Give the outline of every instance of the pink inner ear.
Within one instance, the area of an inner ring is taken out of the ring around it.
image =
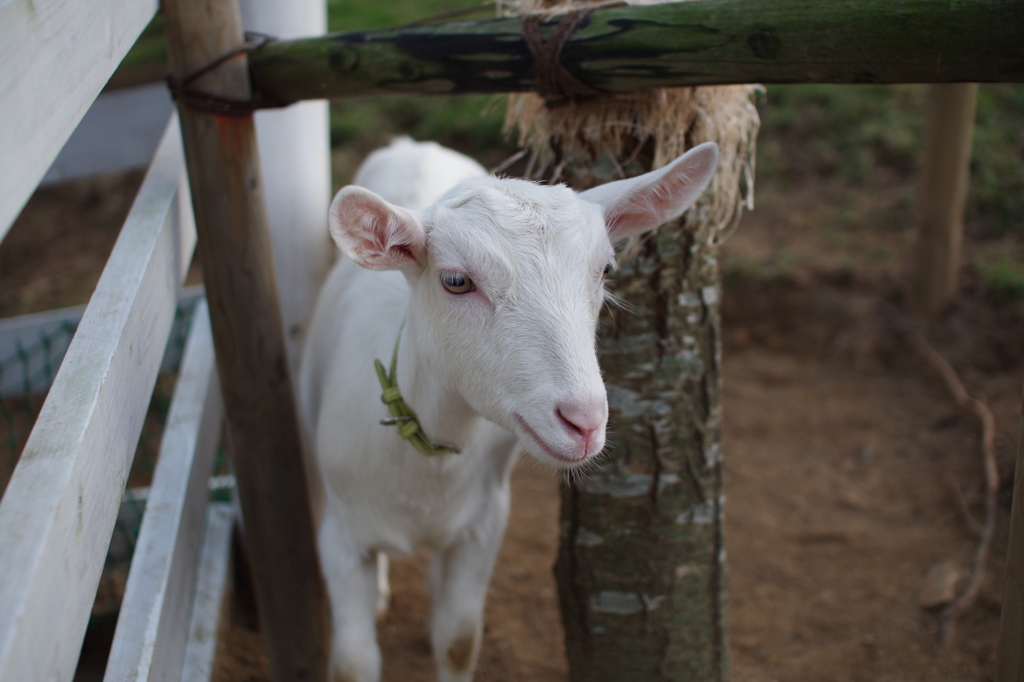
[[[653,183],[630,195],[614,207],[612,214],[608,217],[607,224],[610,236],[614,240],[652,229],[661,223],[671,219],[680,210],[680,206],[692,193],[687,191],[692,182],[691,174],[686,172],[677,172],[662,178],[659,182]]]
[[[633,196],[627,201],[615,206],[615,210],[605,219],[610,239],[614,242],[644,231],[653,223],[657,214],[654,206],[643,206],[639,196]]]
[[[626,193],[607,211],[606,220],[610,238],[615,241],[655,228],[660,224],[677,217],[694,203],[707,186],[714,174],[718,159],[717,146],[706,144],[695,148],[665,169],[664,173],[654,172],[650,181]]]
[[[332,234],[339,245],[347,255],[362,266],[373,269],[392,269],[408,267],[419,263],[419,257],[423,250],[425,238],[421,228],[414,217],[398,207],[391,206],[375,195],[364,191],[347,191],[332,207]]]
[[[366,211],[361,214],[363,229],[368,238],[366,243],[357,247],[366,257],[398,262],[404,259],[416,260],[410,232],[407,225],[399,217],[389,213],[382,214],[371,211]]]

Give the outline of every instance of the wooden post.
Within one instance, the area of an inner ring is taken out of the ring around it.
[[[977,83],[932,84],[928,91],[926,119],[926,136],[921,185],[918,197],[918,225],[910,297],[911,306],[916,313],[931,317],[941,312],[956,291],[963,234],[963,216],[969,177],[969,166],[977,90]]]
[[[1022,395],[1022,416],[1019,422],[1017,445],[1015,480],[1011,513],[1006,568],[1007,572],[1002,607],[994,682],[1024,682],[1024,395]]]
[[[687,680],[693,682],[722,682],[729,679],[721,458],[720,275],[714,251],[683,219],[662,226],[656,235],[645,236],[639,256],[622,261],[614,279],[615,292],[628,302],[628,309],[611,308],[598,335],[602,369],[608,383],[610,449],[599,471],[594,471],[563,490],[559,556],[555,567],[572,682]]]
[[[618,177],[633,176],[662,166],[693,145],[717,140],[723,153],[709,192],[685,215],[623,247],[609,286],[627,305],[605,307],[598,330],[599,356],[609,398],[608,447],[599,465],[563,488],[560,544],[555,570],[572,682],[683,680],[690,682],[723,682],[729,678],[721,452],[721,281],[716,248],[734,224],[752,181],[752,154],[758,119],[747,87],[666,90],[629,97],[599,98],[550,108],[535,96],[510,102],[509,115],[538,158],[549,157],[548,166],[573,188],[584,189]]]
[[[234,460],[259,613],[273,679],[279,682],[306,681],[319,682],[326,678],[328,624],[325,606],[325,590],[319,570],[307,483],[303,469],[299,428],[278,301],[252,116],[216,116],[178,103],[218,366]],[[239,10],[235,0],[168,0],[164,3],[171,75],[181,80],[243,43]],[[251,98],[245,55],[231,59],[194,82],[197,88],[214,95],[243,100]]]

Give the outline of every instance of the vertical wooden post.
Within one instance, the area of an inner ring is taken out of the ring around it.
[[[327,628],[324,585],[319,571],[307,481],[303,469],[299,428],[278,301],[252,116],[224,116],[207,113],[178,103],[216,353],[227,418],[257,600],[273,679],[278,682],[308,681],[320,682],[326,678]],[[164,0],[170,73],[180,80],[241,45],[244,39],[236,0]],[[214,95],[247,101],[251,95],[245,55],[227,61],[193,83],[196,88]]]
[[[1022,395],[1022,415],[1019,423],[1017,445],[1016,466],[1006,565],[1007,574],[1004,589],[998,644],[996,667],[994,682],[1024,682],[1024,395]]]
[[[963,230],[963,215],[969,177],[969,166],[977,90],[977,83],[957,83],[929,85],[927,102],[924,164],[918,199],[918,227],[911,286],[911,305],[915,312],[932,317],[942,310],[956,290]]]
[[[721,453],[720,272],[706,226],[688,224],[685,216],[644,237],[638,256],[622,260],[614,279],[615,292],[628,302],[628,308],[609,308],[599,333],[601,366],[608,384],[610,449],[599,468],[563,490],[560,549],[555,567],[572,682],[683,680],[694,682],[722,682],[729,679]]]
[[[563,489],[560,545],[555,570],[572,682],[683,680],[690,682],[723,682],[729,678],[726,596],[727,572],[723,528],[721,425],[721,281],[716,248],[734,224],[752,180],[752,159],[758,119],[750,98],[754,89],[742,86],[733,88],[666,89],[624,97],[600,97],[555,107],[532,95],[510,100],[509,115],[539,159],[546,153],[555,172],[577,190],[659,168],[695,144],[716,140],[722,151],[720,167],[709,191],[688,214],[623,247],[610,287],[628,306],[605,308],[597,333],[609,408],[609,446],[599,465]]]

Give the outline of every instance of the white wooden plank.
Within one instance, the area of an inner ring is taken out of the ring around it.
[[[88,110],[47,171],[42,180],[43,185],[92,175],[146,167],[151,160],[173,110],[173,101],[165,83],[161,82],[110,91],[100,95]]]
[[[46,392],[50,387],[70,344],[71,339],[87,307],[83,305],[0,319],[0,397]],[[183,347],[180,343],[173,346],[169,343],[161,363],[160,371],[177,371],[181,363]],[[178,301],[178,308],[191,306],[205,294],[202,284],[184,288]],[[170,335],[172,339],[181,338],[187,319],[176,317]]]
[[[175,118],[170,125],[139,193],[0,504],[0,680],[71,680],[127,476],[173,317],[175,303],[187,262],[181,255],[194,249],[195,232],[178,232],[177,207],[177,193],[185,178],[180,139]]]
[[[0,0],[0,160],[0,241],[84,114],[157,9],[159,0]]]
[[[206,682],[211,680],[225,598],[228,593],[231,539],[235,518],[235,512],[231,503],[213,503],[208,506],[202,547],[194,592],[192,597],[190,619],[185,653],[180,678],[181,682]]]
[[[197,310],[161,443],[160,455],[149,492],[104,679],[109,682],[176,681],[181,671],[187,626],[188,606],[198,555],[203,514],[209,494],[207,480],[211,474],[213,458],[221,431],[223,412],[207,307],[204,301]]]

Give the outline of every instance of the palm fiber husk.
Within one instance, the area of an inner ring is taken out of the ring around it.
[[[610,94],[549,107],[541,97],[532,93],[510,95],[504,131],[517,134],[519,146],[529,150],[528,176],[553,182],[564,181],[578,189],[660,168],[697,144],[714,140],[720,147],[720,166],[708,190],[687,215],[687,225],[709,246],[718,246],[735,230],[744,207],[752,210],[754,195],[755,145],[759,119],[753,99],[760,85],[668,88],[625,94]],[[558,3],[542,0],[519,0],[503,4],[504,15],[540,15],[546,18],[601,4],[588,2]]]

